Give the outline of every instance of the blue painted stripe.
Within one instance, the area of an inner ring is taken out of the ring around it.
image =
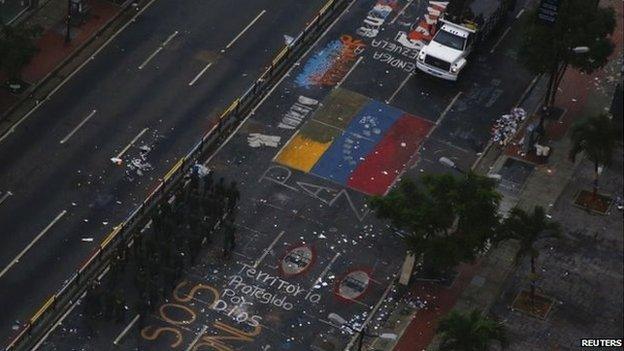
[[[363,161],[368,154],[373,151],[377,143],[380,142],[383,136],[400,117],[404,113],[400,110],[376,101],[371,101],[353,118],[341,136],[334,141],[330,147],[312,169],[311,173],[324,178],[329,179],[344,185],[346,184],[350,175],[356,168],[359,163]]]

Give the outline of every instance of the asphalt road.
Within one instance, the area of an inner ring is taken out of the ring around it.
[[[0,144],[0,191],[11,194],[0,203],[0,230],[3,241],[0,250],[0,340],[6,340],[14,327],[29,317],[49,295],[56,291],[108,232],[136,206],[177,158],[186,153],[204,132],[208,130],[214,118],[261,73],[284,42],[284,35],[295,36],[323,4],[323,0],[305,1],[183,1],[157,0],[79,72]],[[124,160],[124,165],[116,166],[109,159],[118,155]]]
[[[427,2],[398,2],[375,38],[361,36],[358,29],[376,2],[371,0],[357,2],[294,68],[256,112],[249,117],[233,137],[206,164],[220,176],[237,180],[241,191],[236,249],[231,260],[225,262],[217,257],[218,248],[210,248],[199,264],[186,272],[187,279],[173,296],[148,317],[144,326],[133,325],[131,313],[123,324],[100,323],[96,331],[82,321],[80,305],[42,346],[46,350],[83,349],[104,350],[113,348],[112,341],[119,338],[122,350],[214,349],[219,350],[341,350],[354,337],[329,318],[329,313],[337,313],[353,325],[365,323],[387,290],[404,257],[400,236],[374,217],[366,205],[369,194],[383,194],[401,176],[415,177],[426,172],[448,172],[437,161],[441,155],[455,160],[460,167],[469,168],[488,144],[491,122],[515,105],[533,79],[518,63],[514,47],[517,42],[517,26],[505,31],[514,21],[514,15],[500,30],[505,36],[492,38],[472,60],[470,67],[458,83],[447,83],[409,69],[409,64],[382,58],[385,51],[410,63],[412,53],[396,47],[395,37],[421,19],[427,8]],[[305,263],[297,271],[289,263],[294,256]],[[360,152],[371,147],[377,151],[360,158]],[[345,178],[345,169],[358,168]],[[389,130],[380,142],[381,129]],[[259,327],[250,322],[253,316]]]

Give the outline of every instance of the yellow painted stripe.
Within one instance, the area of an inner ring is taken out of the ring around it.
[[[113,240],[123,227],[124,223],[122,222],[116,227],[109,234],[100,245],[100,248],[103,249]]]
[[[165,176],[163,180],[168,181],[173,174],[181,167],[184,160],[184,158],[181,158],[169,171]]]
[[[35,323],[41,316],[51,305],[54,301],[55,299],[55,295],[52,295],[42,306],[33,316],[30,320],[31,324]]]
[[[220,120],[226,117],[226,115],[230,113],[238,106],[240,99],[236,99],[236,100],[232,102],[230,106],[221,114],[219,118]]]
[[[287,51],[288,50],[288,46],[284,46],[282,50],[278,53],[274,59],[273,58],[272,65],[274,66],[278,63]]]
[[[276,162],[288,167],[304,172],[308,173],[331,145],[331,141],[324,143],[315,141],[300,134],[298,134],[282,149],[276,158]]]
[[[333,0],[329,0],[323,7],[319,12],[320,15],[321,13],[321,15],[325,13],[329,7],[333,2]]]

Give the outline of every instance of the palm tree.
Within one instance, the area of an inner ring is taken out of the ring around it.
[[[588,159],[594,163],[594,174],[593,195],[596,196],[598,189],[599,166],[607,166],[611,164],[615,147],[618,136],[618,131],[610,117],[606,114],[601,114],[581,121],[573,126],[571,135],[572,145],[570,152],[570,158],[574,161],[577,154],[582,152],[586,155]]]
[[[482,351],[487,350],[494,340],[499,342],[504,349],[508,343],[506,331],[506,327],[501,323],[488,318],[484,316],[476,309],[469,313],[461,313],[453,310],[439,321],[436,333],[441,336],[439,351]]]
[[[540,206],[536,206],[531,214],[519,208],[515,208],[511,210],[509,217],[504,220],[499,232],[495,238],[496,243],[510,239],[519,240],[520,246],[515,259],[516,265],[524,257],[529,256],[531,268],[531,282],[530,293],[531,303],[534,303],[535,298],[536,282],[534,278],[536,275],[536,260],[539,255],[539,250],[535,244],[540,240],[550,238],[558,238],[561,234],[561,227],[559,223],[549,220],[546,216],[544,209]]]

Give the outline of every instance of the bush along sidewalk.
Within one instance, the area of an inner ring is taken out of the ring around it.
[[[23,68],[28,65],[34,56],[39,50],[36,45],[36,41],[42,32],[42,28],[37,26],[28,28],[15,28],[4,24],[0,33],[0,72],[4,73],[6,81],[2,82],[10,91],[16,94],[22,92],[25,88],[26,84],[22,81],[21,76]]]
[[[209,247],[220,251],[224,259],[228,259],[236,244],[234,223],[239,195],[236,182],[232,181],[227,185],[223,177],[215,182],[211,172],[195,171],[187,180],[186,186],[178,190],[172,200],[161,204],[151,217],[150,222],[137,234],[131,247],[120,246],[117,250],[106,275],[99,281],[94,282],[87,292],[84,302],[84,310],[89,331],[94,332],[99,321],[113,321],[121,323],[126,320],[126,311],[131,309],[140,316],[140,323],[172,291],[187,269],[194,265],[204,249]]]

